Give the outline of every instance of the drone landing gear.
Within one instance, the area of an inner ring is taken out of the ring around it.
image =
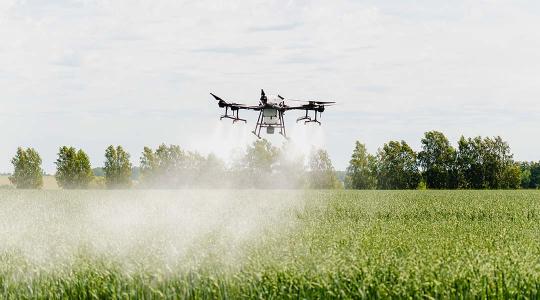
[[[306,115],[301,117],[297,118],[296,122],[298,123],[299,121],[306,120],[311,121],[311,117],[309,116],[308,115],[308,110],[306,110]]]
[[[285,138],[287,139],[285,125],[283,116],[284,112],[280,111],[277,111],[278,115],[278,117],[277,122],[270,122],[270,123],[265,121],[263,110],[261,110],[258,117],[255,129],[251,132],[260,139],[261,139],[260,133],[262,128],[267,128],[267,133],[269,134],[273,134],[275,129],[279,129],[279,134],[280,134]]]
[[[247,123],[248,122],[244,119],[239,118],[238,114],[239,110],[237,108],[236,110],[232,109],[232,115],[229,115],[228,112],[228,107],[226,107],[226,110],[224,115],[220,117],[220,121],[221,120],[225,118],[234,120],[233,121],[233,124],[237,122],[238,121],[242,121],[245,123]]]
[[[312,123],[316,123],[320,125],[321,125],[321,123],[318,119],[317,121],[317,111],[314,111],[314,119],[310,118],[312,117],[308,115],[308,110],[306,110],[306,115],[301,117],[297,119],[297,122],[304,120],[304,124]],[[319,114],[321,114],[320,111]]]

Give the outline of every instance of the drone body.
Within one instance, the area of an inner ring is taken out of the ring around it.
[[[248,122],[244,119],[239,118],[239,112],[241,109],[259,111],[259,116],[257,120],[256,126],[253,132],[260,139],[261,128],[266,128],[267,134],[273,134],[275,129],[279,129],[280,134],[286,137],[284,117],[284,113],[289,110],[305,110],[305,115],[297,119],[297,122],[304,120],[304,124],[313,123],[321,124],[317,118],[317,114],[321,115],[321,113],[325,110],[325,106],[333,105],[336,102],[294,100],[286,99],[280,95],[274,96],[266,96],[264,90],[261,90],[261,95],[259,105],[255,106],[250,106],[238,103],[228,102],[217,96],[212,93],[210,93],[218,102],[218,106],[225,109],[225,114],[220,117],[220,121],[224,118],[232,119],[234,123],[238,121]],[[285,101],[305,102],[306,104],[295,106],[286,105]],[[314,112],[313,120],[309,115],[310,110]],[[229,109],[233,112],[229,115]]]

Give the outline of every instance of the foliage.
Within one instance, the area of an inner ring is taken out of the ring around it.
[[[105,159],[104,169],[106,185],[109,188],[127,188],[131,186],[131,170],[132,166],[130,160],[130,155],[120,146],[115,147],[111,145],[106,149],[105,155]]]
[[[186,244],[189,264],[168,264],[163,268],[160,258],[180,249],[162,248],[153,252],[155,245],[133,243],[135,255],[153,258],[128,261],[120,259],[112,252],[93,251],[83,248],[62,260],[57,258],[42,264],[34,258],[6,248],[0,254],[0,298],[11,299],[178,299],[336,299],[536,299],[540,297],[538,259],[539,255],[540,205],[537,191],[310,191],[299,193],[292,206],[285,207],[279,223],[257,223],[261,228],[255,238],[243,240],[242,247],[233,248],[224,230],[195,237],[200,243]],[[117,201],[122,192],[110,191],[99,193],[82,191],[70,192],[62,191],[43,194],[40,202],[47,206],[56,205],[71,214],[86,210],[89,202]],[[32,194],[4,190],[3,203],[14,204],[27,203],[36,204]],[[66,238],[61,235],[66,226],[59,226],[60,232],[50,234],[60,238],[50,241],[53,254],[64,253],[61,244]],[[253,201],[252,191],[237,191],[234,199],[242,199],[232,212],[242,211],[242,204]],[[274,202],[276,197],[287,197],[292,191],[277,191],[259,196],[258,203]],[[136,224],[153,232],[155,223],[140,220]],[[191,260],[191,256],[201,252],[213,254],[200,261]],[[229,253],[236,254],[234,262],[223,262]],[[203,197],[220,197],[224,192],[216,191]],[[129,197],[137,197],[145,192],[129,192]],[[279,227],[284,223],[293,223],[291,227]],[[220,240],[221,234],[225,235],[225,241]]]
[[[242,186],[258,188],[267,188],[272,187],[274,183],[273,180],[278,178],[275,173],[275,169],[279,155],[279,149],[271,144],[267,139],[260,139],[255,141],[252,145],[248,146],[243,156],[239,157],[233,165],[233,172],[235,177],[239,178]]]
[[[310,188],[315,189],[332,189],[340,187],[340,183],[337,178],[334,168],[330,159],[327,151],[320,149],[313,149],[310,155],[309,160],[309,169],[308,184]]]
[[[378,188],[383,189],[416,189],[420,181],[421,177],[417,165],[417,158],[416,154],[405,141],[391,141],[384,145],[382,149],[379,149],[377,156],[377,176]]]
[[[146,187],[163,188],[202,187],[219,187],[223,185],[225,167],[223,162],[212,153],[206,157],[196,152],[183,151],[179,145],[169,145],[161,144],[155,151],[148,147],[144,148],[140,161],[140,179],[141,185]]]
[[[523,188],[527,188],[536,189],[540,188],[540,162],[520,162],[521,176],[521,181],[520,186]]]
[[[459,188],[486,189],[517,188],[521,179],[520,168],[517,167],[512,159],[512,155],[508,143],[504,142],[501,137],[489,138],[478,137],[466,139],[462,136],[458,143],[458,151],[456,164],[459,174]]]
[[[345,188],[356,189],[374,189],[377,185],[377,164],[376,157],[368,153],[364,144],[362,144],[358,141],[356,141],[355,148],[346,171],[345,184]]]
[[[55,175],[56,180],[59,186],[65,189],[82,189],[87,188],[89,184],[93,179],[93,174],[88,156],[82,149],[77,151],[74,147],[68,147],[64,146],[59,149],[58,158],[55,163],[57,167],[57,171]]]
[[[501,189],[536,188],[540,186],[540,163],[515,163],[509,145],[499,137],[483,137],[467,138],[462,136],[458,142],[458,149],[453,148],[447,138],[441,132],[431,131],[426,133],[421,141],[422,149],[417,155],[404,141],[392,141],[384,145],[378,152],[376,159],[367,153],[364,146],[357,141],[351,160],[347,169],[346,187],[353,189],[365,189],[370,187],[374,181],[370,176],[376,174],[377,189],[457,189]]]
[[[427,188],[436,189],[451,189],[457,187],[457,171],[455,165],[456,155],[456,151],[450,144],[450,143],[443,133],[435,131],[425,132],[424,138],[421,140],[422,150],[418,154],[418,162],[423,174]]]
[[[37,151],[32,148],[25,149],[20,146],[17,150],[16,154],[11,161],[14,167],[14,173],[9,178],[10,182],[18,189],[40,189],[43,185],[43,171],[41,167],[42,160]]]

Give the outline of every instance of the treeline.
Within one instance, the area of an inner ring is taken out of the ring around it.
[[[59,187],[66,189],[108,188],[112,189],[145,188],[175,189],[180,188],[278,188],[295,189],[299,188],[330,189],[336,188],[363,189],[538,189],[540,185],[540,162],[514,162],[509,145],[499,137],[461,137],[454,148],[442,132],[429,131],[422,138],[420,151],[416,152],[404,141],[391,141],[385,144],[374,154],[368,153],[364,144],[357,141],[345,173],[335,171],[327,151],[320,149],[313,149],[307,158],[290,149],[292,145],[286,142],[280,147],[276,147],[266,140],[258,140],[236,155],[229,164],[212,154],[204,156],[197,152],[186,151],[177,145],[160,145],[155,149],[144,147],[139,159],[139,167],[132,166],[130,154],[120,146],[109,146],[105,151],[103,166],[92,169],[88,155],[83,150],[65,146],[59,148],[55,177]],[[21,189],[39,188],[43,186],[41,159],[36,150],[19,148],[12,162],[15,172],[9,177],[12,184]]]
[[[235,157],[229,165],[212,154],[204,156],[196,152],[186,151],[177,145],[161,145],[154,149],[145,146],[141,154],[138,167],[133,167],[130,161],[130,155],[120,146],[109,146],[105,151],[103,166],[93,169],[88,156],[83,150],[65,146],[59,148],[55,176],[58,186],[65,189],[107,188],[111,189],[144,188],[174,189],[181,188],[316,188],[320,189],[337,188],[342,186],[336,175],[334,168],[327,152],[321,149],[313,149],[307,159],[301,155],[292,155],[289,149],[290,145],[286,143],[278,149],[265,139],[256,141]],[[39,189],[43,186],[41,158],[34,148],[19,148],[12,161],[14,172],[9,179],[17,189]]]
[[[421,142],[421,151],[416,152],[404,141],[391,141],[385,144],[374,155],[367,152],[365,145],[357,141],[345,177],[345,187],[351,189],[415,189],[419,188],[440,189],[499,189],[540,188],[540,162],[518,162],[514,161],[509,145],[499,137],[483,137],[466,138],[462,136],[457,143],[457,148],[453,147],[443,133],[435,131],[425,132]]]

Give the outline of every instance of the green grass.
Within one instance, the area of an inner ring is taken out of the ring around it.
[[[120,298],[124,299],[145,298],[423,298],[540,298],[540,191],[321,191],[305,192],[271,191],[48,191],[42,192],[0,191],[0,238],[4,243],[0,250],[0,298]],[[20,221],[25,214],[33,220]]]

